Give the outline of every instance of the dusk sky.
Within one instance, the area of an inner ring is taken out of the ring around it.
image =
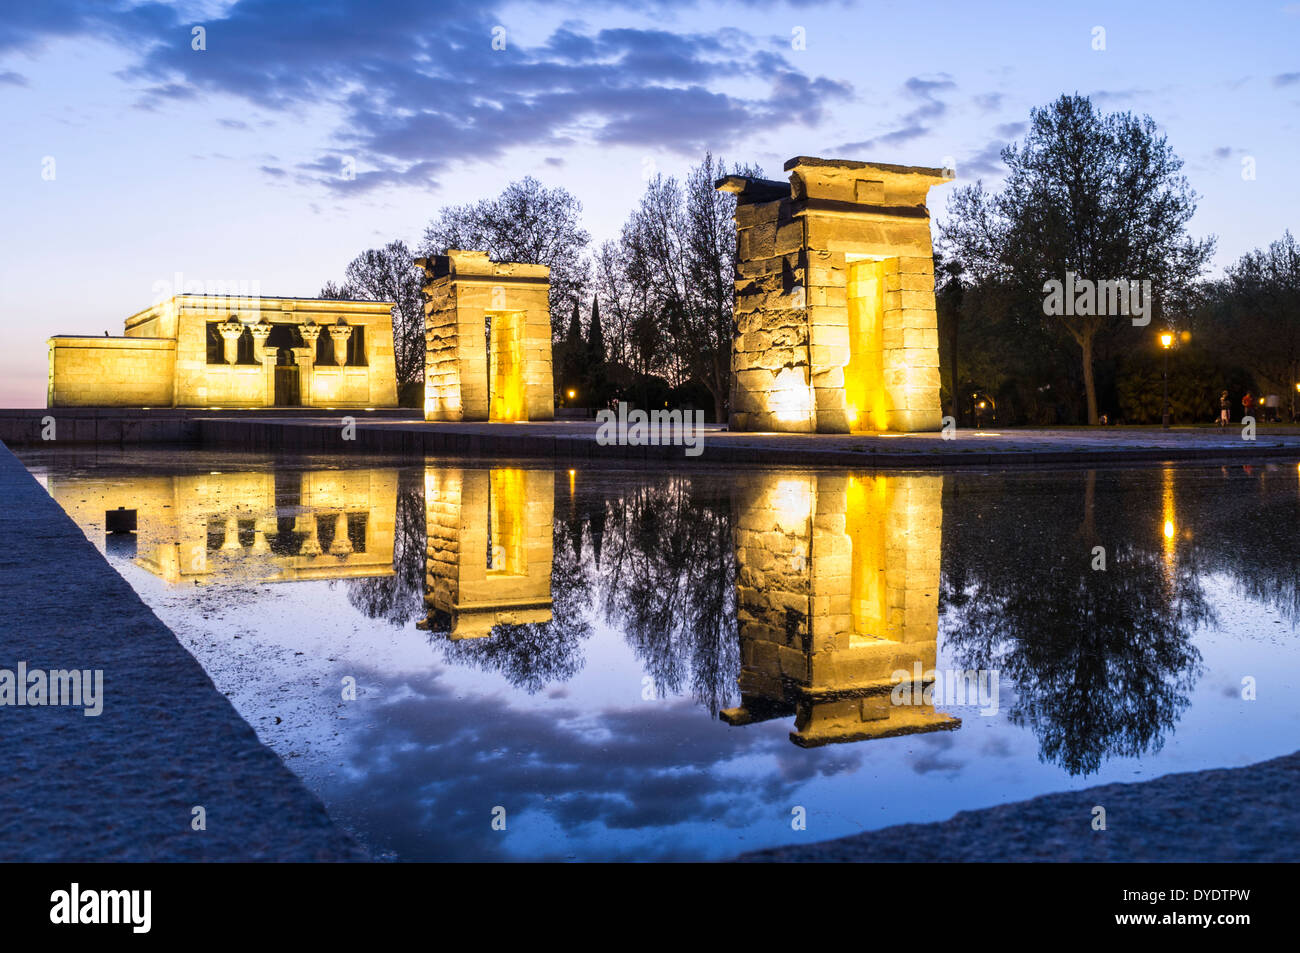
[[[999,150],[1024,132],[1030,109],[1067,92],[1088,93],[1101,108],[1149,114],[1162,127],[1201,198],[1192,233],[1218,235],[1214,271],[1300,225],[1300,192],[1293,171],[1300,130],[1300,3],[792,3],[518,3],[367,0],[120,3],[86,0],[0,0],[0,102],[5,124],[0,156],[4,226],[0,241],[0,407],[44,406],[48,335],[122,333],[124,317],[149,306],[160,281],[249,281],[265,295],[313,296],[361,250],[401,238],[415,245],[438,207],[494,195],[509,181],[529,174],[578,196],[594,243],[616,236],[652,172],[679,175],[709,150],[729,161],[755,162],[777,178],[786,158],[807,155],[935,166],[954,160],[959,183],[1000,178]],[[931,192],[932,213],[942,220],[951,184]],[[194,27],[203,26],[206,50],[192,49]]]

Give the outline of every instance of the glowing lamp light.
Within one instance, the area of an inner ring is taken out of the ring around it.
[[[1166,520],[1163,528],[1164,536],[1168,539],[1173,539],[1175,534],[1175,527],[1172,520]]]
[[[1164,333],[1160,335],[1160,341],[1163,348],[1171,348],[1173,341],[1173,335],[1170,333]]]
[[[567,397],[570,399],[574,399],[576,396],[576,391],[570,388],[567,392]]]

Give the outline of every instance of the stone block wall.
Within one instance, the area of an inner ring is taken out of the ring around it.
[[[176,350],[175,340],[148,338],[108,338],[57,336],[49,339],[49,375],[47,402],[48,407],[101,406],[169,407],[173,405],[173,385]]]
[[[549,268],[541,265],[490,262],[485,252],[450,250],[446,255],[416,260],[425,273],[426,353],[425,419],[444,421],[472,421],[551,420],[555,416],[549,304]]]
[[[929,215],[925,204],[929,187],[950,180],[942,170],[801,157],[786,162],[790,183],[731,176],[720,180],[717,187],[737,193],[737,262],[731,429],[748,431],[828,432],[937,430],[940,426],[938,346]]]
[[[733,528],[737,565],[737,615],[741,642],[740,707],[722,712],[722,718],[736,725],[775,715],[795,715],[794,742],[810,745],[956,727],[957,721],[924,705],[895,706],[891,701],[895,671],[933,670],[937,643],[942,477],[773,473],[745,478],[734,497]]]
[[[497,625],[548,622],[551,618],[551,577],[553,550],[554,473],[548,470],[428,468],[425,489],[427,552],[425,601],[430,610],[430,630],[444,632],[451,640],[490,636]]]

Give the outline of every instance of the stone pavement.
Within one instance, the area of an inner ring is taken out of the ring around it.
[[[908,824],[824,842],[755,851],[736,858],[745,862],[1035,862],[1294,862],[1300,858],[1300,813],[1293,794],[1300,782],[1300,752],[1245,767],[1174,774],[1135,784],[1114,783],[1076,791],[1045,795],[1027,801],[957,814],[948,821],[928,824]],[[1107,830],[1092,830],[1093,808],[1099,805],[1106,809]]]
[[[5,446],[0,445],[0,535],[7,541],[0,553],[0,668],[103,670],[102,714],[87,718],[83,707],[0,707],[0,759],[6,781],[0,788],[0,861],[333,861],[366,859],[363,850],[331,821],[321,803],[253,732],[198,664]],[[195,806],[206,810],[206,831],[190,829]]]
[[[845,466],[859,468],[1033,465],[1094,465],[1185,460],[1241,460],[1282,457],[1300,459],[1300,428],[1288,425],[1261,428],[1254,441],[1243,440],[1239,428],[1222,431],[1216,428],[1064,428],[1052,430],[964,430],[948,441],[938,433],[831,435],[771,433],[731,433],[716,425],[706,425],[701,456],[687,457],[682,446],[601,446],[596,442],[597,424],[593,421],[497,424],[477,423],[437,423],[362,414],[356,416],[355,440],[345,441],[338,417],[205,416],[196,418],[197,440],[205,447],[253,450],[366,451],[504,457],[540,457],[571,461],[659,460],[683,463],[753,464],[783,466]]]

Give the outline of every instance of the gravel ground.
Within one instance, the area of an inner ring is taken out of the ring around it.
[[[4,765],[5,784],[0,785],[0,861],[338,861],[366,859],[361,848],[332,822],[320,802],[256,736],[198,664],[7,449],[0,444],[0,534],[7,541],[0,554],[0,668],[103,670],[103,712],[88,718],[81,707],[0,707],[0,764]],[[195,807],[205,809],[206,830],[192,830]]]
[[[961,812],[943,823],[901,825],[841,839],[747,853],[736,859],[745,862],[853,861],[1100,862],[1158,862],[1295,861],[1300,858],[1300,812],[1294,795],[1300,784],[1299,752],[1245,767],[1173,774],[1142,783],[1104,785],[1079,791],[1054,794],[983,810]],[[1095,806],[1105,808],[1106,830],[1092,830]]]

